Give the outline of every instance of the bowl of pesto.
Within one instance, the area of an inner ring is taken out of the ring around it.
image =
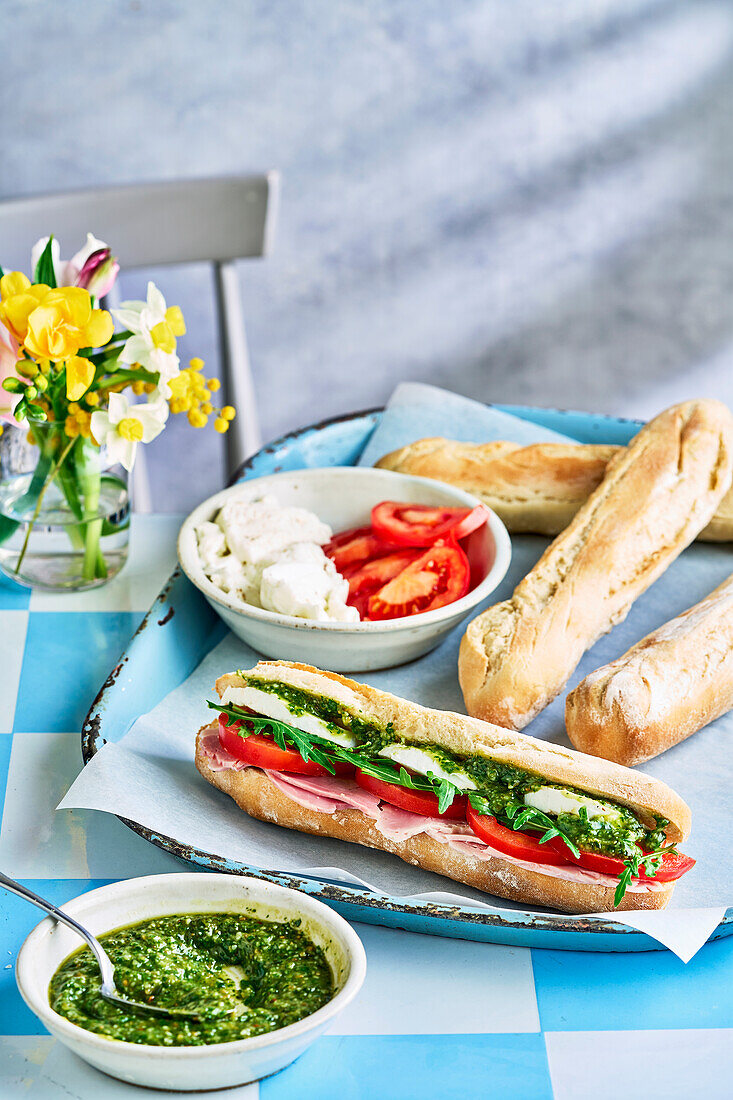
[[[195,1019],[166,1018],[128,1013],[100,997],[101,978],[94,958],[73,931],[47,918],[34,928],[19,951],[16,974],[21,996],[49,1031],[76,1054],[107,1074],[137,1085],[187,1091],[222,1088],[248,1083],[280,1070],[296,1059],[352,1000],[363,984],[366,968],[364,949],[352,926],[323,903],[295,891],[250,878],[224,874],[174,873],[121,881],[84,894],[62,907],[100,939],[115,966],[115,983],[120,994],[133,1000],[193,1012]]]

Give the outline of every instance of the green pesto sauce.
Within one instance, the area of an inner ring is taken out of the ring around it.
[[[180,1021],[127,1013],[102,999],[99,993],[101,980],[97,963],[88,947],[76,951],[61,964],[49,984],[49,1003],[55,1011],[81,1027],[111,1039],[157,1046],[193,1046],[233,1041],[270,1032],[300,1020],[326,1004],[334,995],[333,979],[325,955],[299,927],[300,921],[280,923],[240,914],[206,913],[155,918],[110,933],[100,938],[115,967],[115,983],[121,995],[140,1002],[193,1011],[205,1018],[200,1022]]]
[[[524,795],[545,786],[587,796],[587,792],[551,782],[540,776],[477,754],[462,758],[436,745],[414,745],[431,754],[446,772],[462,770],[477,784],[477,792],[486,800],[490,813],[500,817],[510,803],[522,802]],[[599,818],[587,819],[571,812],[557,815],[557,822],[577,846],[587,851],[622,858],[635,854],[638,844],[646,850],[653,850],[665,843],[664,826],[668,823],[659,817],[656,830],[648,830],[629,809],[591,795],[597,801],[613,809],[617,816],[613,822]],[[396,743],[413,745],[389,726],[383,729],[358,717],[334,700],[277,682],[247,677],[248,685],[275,694],[285,702],[294,714],[310,713],[355,735],[357,751],[366,755],[377,757],[381,749]]]

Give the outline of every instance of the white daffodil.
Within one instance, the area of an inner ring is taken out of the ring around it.
[[[120,354],[120,362],[131,364],[137,363],[148,370],[159,374],[159,389],[164,397],[170,397],[168,383],[179,374],[179,359],[176,353],[176,337],[185,334],[185,324],[179,307],[167,307],[164,296],[153,283],[149,281],[146,301],[134,300],[123,302],[120,309],[111,311],[116,319],[133,334],[126,342]]]
[[[148,443],[163,431],[168,415],[168,404],[160,395],[154,401],[143,404],[130,404],[124,394],[110,393],[108,411],[98,410],[92,413],[90,425],[92,434],[98,444],[105,447],[112,462],[120,462],[128,472],[133,468],[138,443]]]

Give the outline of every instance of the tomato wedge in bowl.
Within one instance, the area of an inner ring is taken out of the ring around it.
[[[259,734],[250,734],[244,738],[237,731],[241,724],[237,722],[226,725],[224,715],[219,716],[219,741],[223,748],[237,758],[255,767],[276,771],[315,776],[327,776],[333,774],[340,776],[352,776],[355,770],[353,765],[340,761],[334,761],[334,773],[329,772],[325,767],[310,760],[306,761],[296,749],[288,747],[282,749],[272,738]]]
[[[325,553],[333,562],[337,570],[348,577],[350,570],[358,568],[367,561],[380,558],[402,548],[389,541],[385,541],[376,535],[372,527],[366,526],[358,528],[351,528],[334,535],[330,541],[323,548]]]
[[[455,602],[467,594],[470,586],[470,566],[467,554],[452,540],[432,546],[408,565],[368,600],[368,617],[372,620],[384,620],[409,616],[438,609]]]
[[[458,541],[486,523],[490,513],[483,503],[471,508],[456,508],[404,503],[386,499],[372,508],[372,529],[379,539],[399,545],[425,547],[449,536]]]

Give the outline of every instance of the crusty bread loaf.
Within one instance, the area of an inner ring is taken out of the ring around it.
[[[326,836],[389,852],[412,864],[488,893],[533,905],[541,905],[572,913],[590,913],[614,910],[614,887],[569,880],[532,870],[516,862],[499,858],[481,859],[437,841],[423,833],[403,841],[391,840],[381,834],[371,819],[358,810],[346,807],[334,813],[321,812],[303,806],[286,795],[258,768],[214,770],[201,748],[203,737],[211,727],[204,727],[197,738],[196,767],[205,779],[234,799],[238,806],[250,816],[286,828],[314,835]],[[660,909],[667,906],[675,883],[657,884],[653,890],[628,891],[618,907],[619,911],[630,909]]]
[[[378,467],[446,482],[475,495],[495,511],[512,533],[532,533],[553,536],[563,530],[603,479],[608,463],[623,448],[613,445],[540,443],[527,446],[501,441],[478,444],[457,442],[441,438],[424,438],[386,455],[376,463]],[[722,500],[709,524],[697,536],[705,541],[733,541],[733,492],[732,488]]]
[[[733,707],[733,575],[705,599],[645,637],[621,657],[586,677],[566,699],[566,722],[569,738],[579,750],[629,766],[651,759],[686,738]]]
[[[486,610],[471,622],[461,642],[458,674],[469,714],[520,730],[560,692],[585,651],[604,633],[625,618],[634,600],[654,581],[707,524],[730,484],[733,471],[733,416],[721,402],[694,401],[675,406],[653,419],[609,464],[605,479],[507,600]]]
[[[281,683],[334,700],[351,712],[385,729],[391,722],[399,736],[416,744],[434,744],[459,755],[482,754],[493,760],[538,774],[553,782],[578,788],[592,795],[608,798],[631,809],[649,827],[654,827],[654,815],[669,819],[668,840],[677,843],[685,839],[690,830],[690,811],[683,799],[661,781],[618,765],[457,713],[429,709],[337,674],[290,662],[262,661],[251,670],[222,676],[216,682],[216,690],[222,698],[231,698],[231,692],[245,686],[250,676],[260,680]]]

